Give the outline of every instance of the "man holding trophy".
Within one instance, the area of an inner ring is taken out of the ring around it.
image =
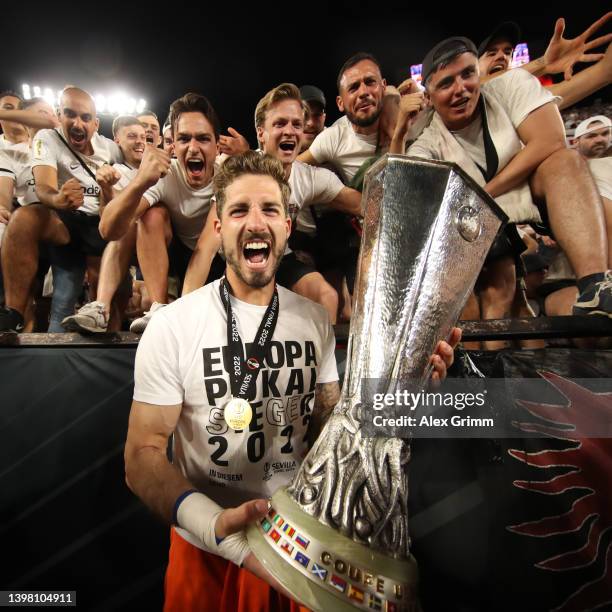
[[[127,483],[149,508],[174,525],[166,581],[165,610],[239,610],[298,609],[296,604],[277,591],[302,599],[291,586],[269,572],[251,551],[244,530],[249,525],[266,523],[270,508],[267,497],[298,479],[301,461],[308,451],[308,434],[316,436],[340,397],[334,353],[336,339],[323,308],[275,284],[274,276],[292,226],[287,213],[289,190],[280,162],[251,151],[228,160],[214,179],[219,221],[215,222],[227,263],[226,276],[167,307],[147,328],[137,352],[134,396],[125,453]],[[425,368],[434,380],[444,379],[461,332],[450,327],[445,332],[448,342],[435,342],[427,354]],[[167,460],[167,443],[173,433],[173,464]],[[299,535],[289,529],[282,535],[299,544]]]

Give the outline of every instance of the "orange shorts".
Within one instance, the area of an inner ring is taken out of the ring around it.
[[[220,557],[206,552],[190,544],[172,529],[168,566],[166,571],[164,588],[165,592],[164,612],[309,612],[307,608],[303,607],[277,592],[262,580],[251,573]]]

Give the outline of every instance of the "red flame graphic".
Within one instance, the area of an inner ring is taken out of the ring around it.
[[[544,495],[560,495],[572,490],[579,490],[584,492],[565,513],[507,527],[510,531],[526,536],[543,538],[577,531],[586,524],[590,524],[586,542],[578,549],[565,552],[537,563],[536,567],[544,570],[561,572],[582,568],[604,559],[604,571],[592,581],[584,584],[555,609],[560,612],[575,612],[593,609],[612,602],[612,540],[606,547],[602,546],[603,537],[612,527],[612,505],[609,501],[608,493],[612,471],[612,393],[595,393],[557,375],[548,372],[540,374],[568,399],[566,406],[525,402],[518,403],[532,414],[550,424],[523,422],[514,424],[524,432],[536,432],[546,436],[573,442],[575,446],[561,450],[547,450],[531,453],[515,449],[507,451],[512,457],[530,466],[539,468],[570,467],[571,471],[548,480],[538,481],[515,480],[514,486]],[[607,438],[592,438],[594,432],[600,432]]]

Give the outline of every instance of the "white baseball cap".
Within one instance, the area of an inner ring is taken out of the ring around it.
[[[608,128],[612,127],[612,121],[607,117],[603,115],[596,115],[586,119],[577,125],[574,134],[574,138],[578,138],[584,135],[589,132],[600,129],[604,128]],[[598,123],[603,124],[592,127],[589,127],[594,123]]]

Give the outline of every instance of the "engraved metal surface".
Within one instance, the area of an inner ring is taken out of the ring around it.
[[[372,166],[367,175],[364,191],[364,224],[348,347],[347,370],[340,401],[287,492],[306,513],[357,542],[397,558],[410,558],[407,508],[409,445],[405,440],[390,438],[365,438],[360,433],[360,392],[362,379],[377,379],[376,393],[393,393],[411,380],[423,385],[430,375],[429,359],[438,341],[448,337],[474,284],[487,253],[505,217],[492,200],[454,165],[389,154]]]

